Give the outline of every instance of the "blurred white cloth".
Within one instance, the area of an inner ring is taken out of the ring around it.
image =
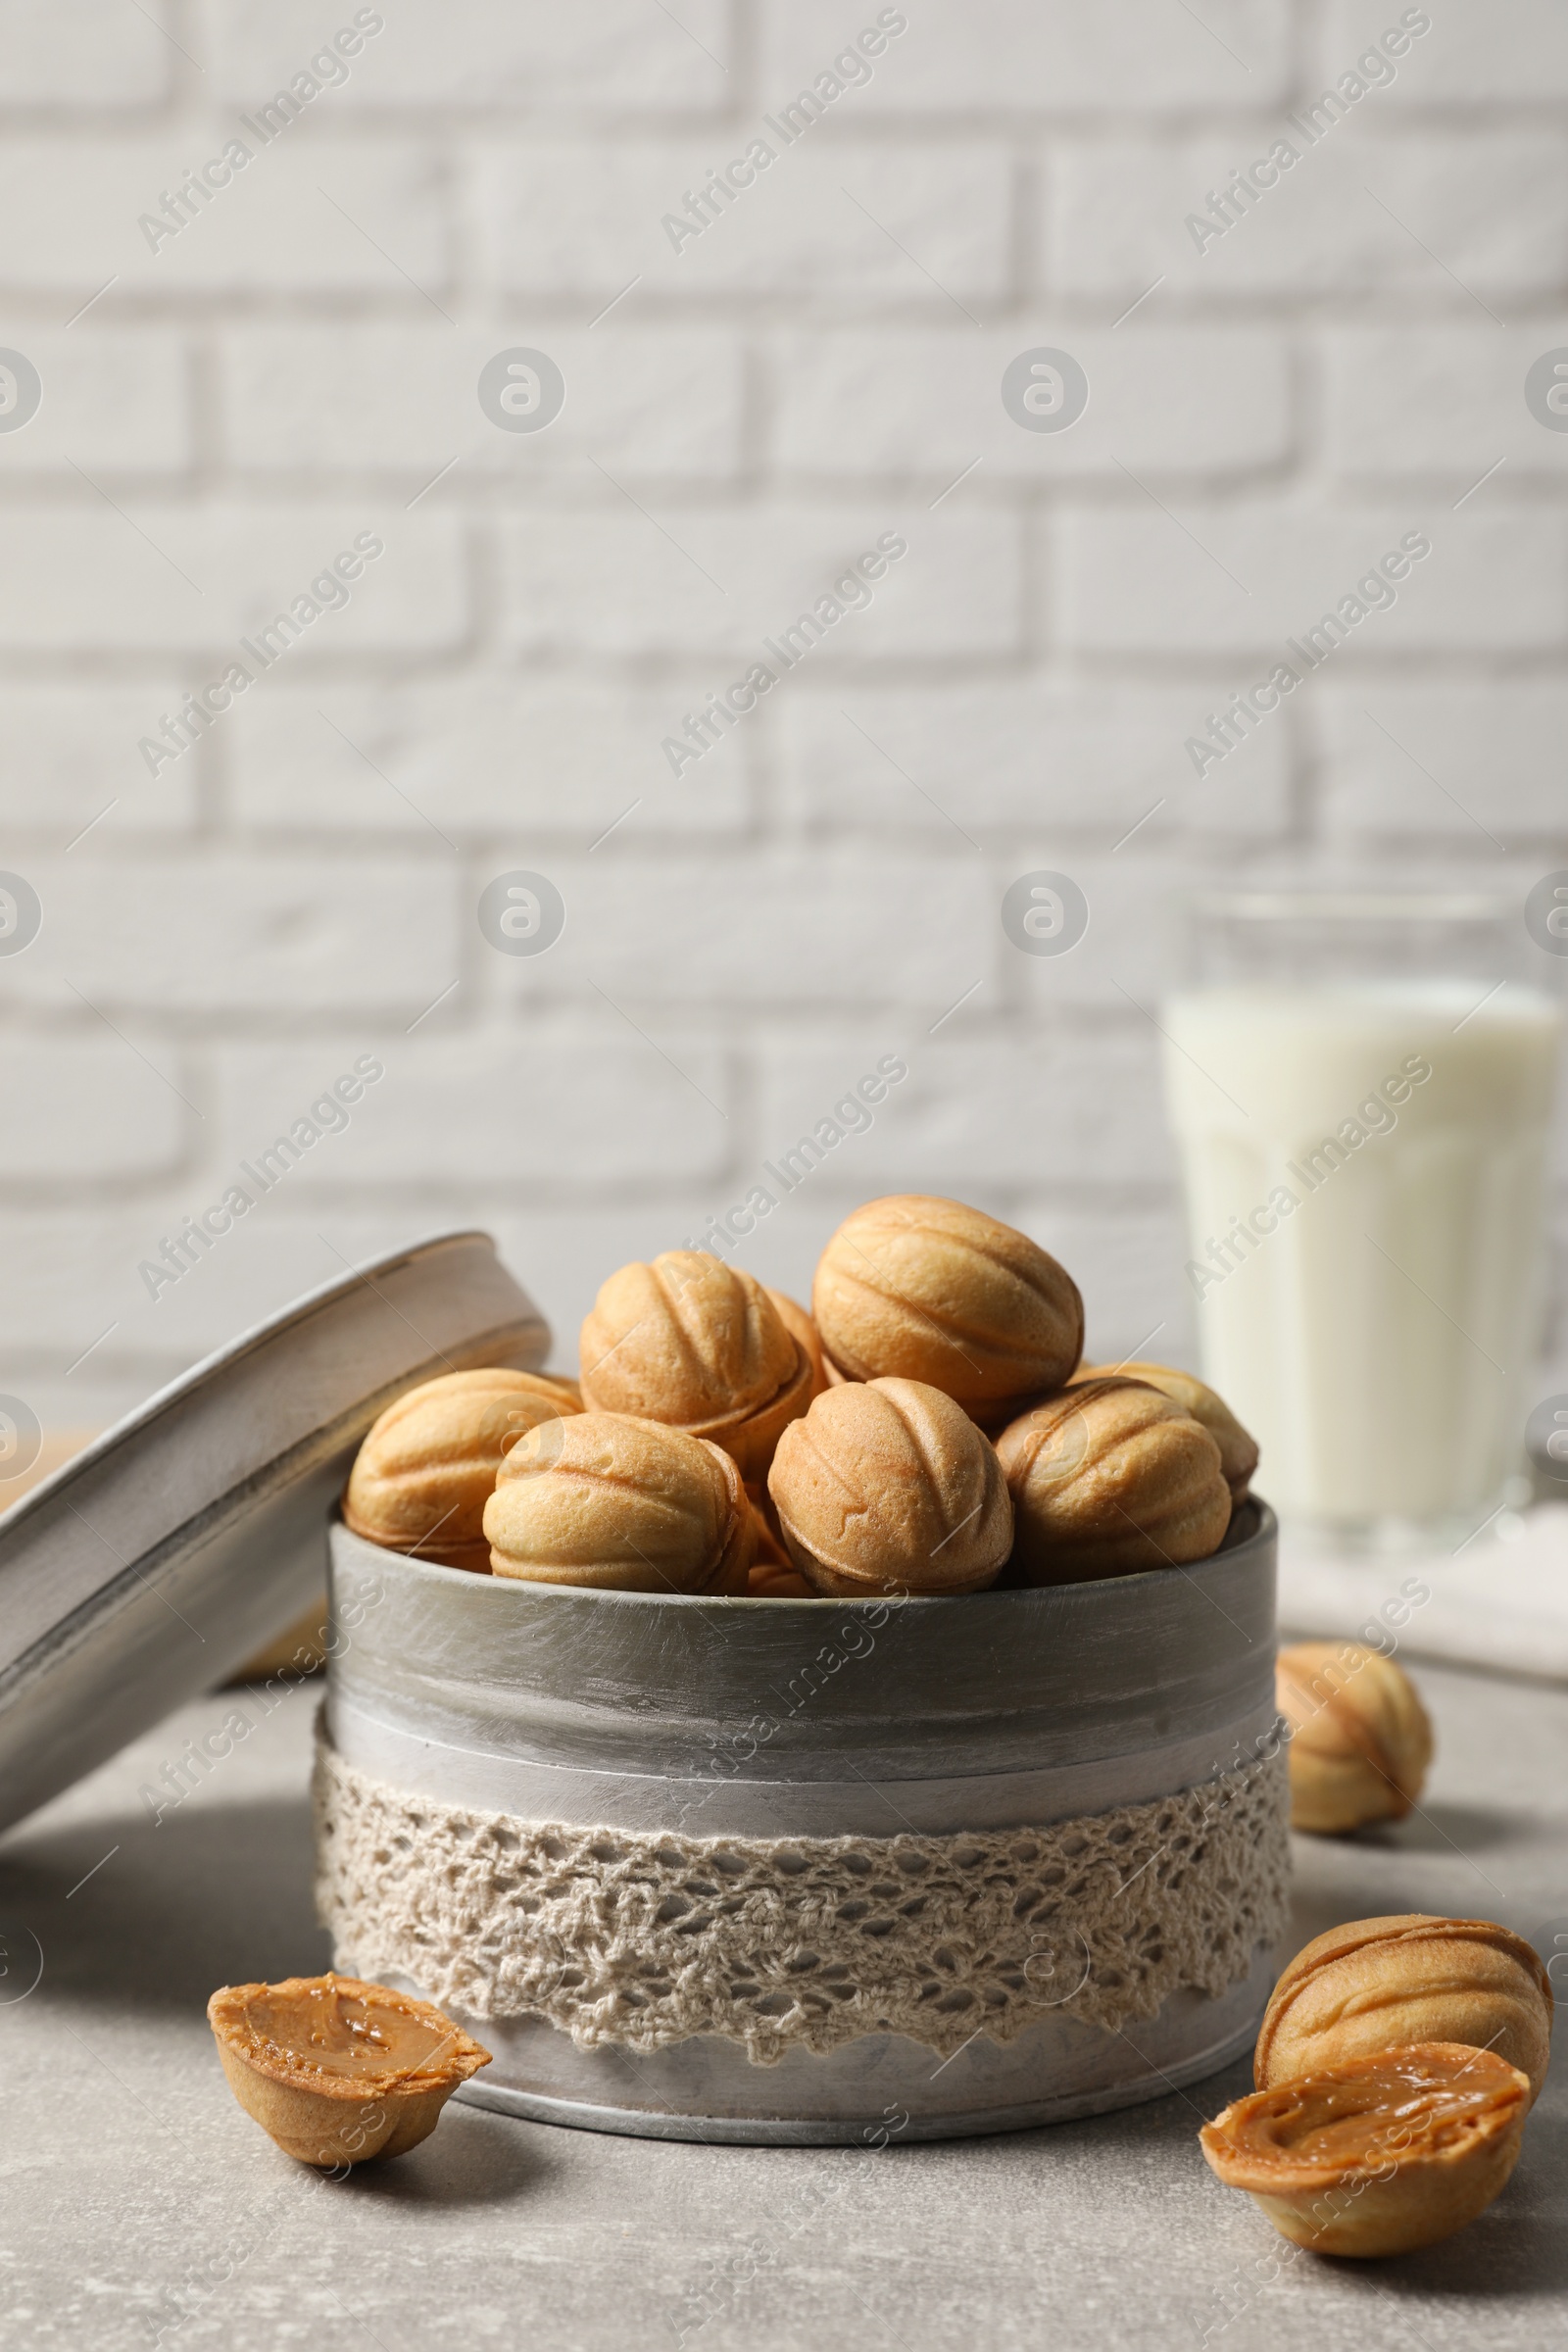
[[[1298,1531],[1281,1532],[1279,1613],[1282,1635],[1292,1638],[1368,1638],[1366,1627],[1384,1624],[1405,1653],[1568,1683],[1568,1503],[1544,1502],[1518,1513],[1509,1510],[1459,1549],[1357,1558],[1324,1549]]]

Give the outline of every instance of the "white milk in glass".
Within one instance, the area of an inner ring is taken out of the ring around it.
[[[1544,1173],[1560,1016],[1548,998],[1510,982],[1480,1006],[1471,981],[1364,981],[1338,988],[1271,984],[1200,988],[1172,999],[1165,1013],[1167,1096],[1184,1164],[1190,1226],[1189,1287],[1196,1293],[1205,1376],[1252,1430],[1263,1451],[1259,1487],[1282,1511],[1328,1522],[1437,1521],[1492,1505],[1518,1465],[1541,1317]]]

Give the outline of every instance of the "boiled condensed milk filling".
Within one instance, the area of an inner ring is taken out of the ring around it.
[[[381,2089],[422,2073],[442,2057],[453,2039],[451,2033],[442,2034],[393,2001],[370,2003],[348,1993],[335,1982],[323,1981],[293,1994],[271,1986],[242,1998],[229,2030],[238,2029],[250,2044],[244,2053],[254,2061],[281,2067],[300,2080],[321,2077]]]
[[[1272,2161],[1293,2169],[1307,2166],[1344,2170],[1380,2167],[1397,2152],[1414,2147],[1426,2155],[1460,2141],[1493,2116],[1517,2107],[1520,2095],[1509,2070],[1479,2070],[1468,2053],[1453,2060],[1447,2080],[1436,2070],[1432,2057],[1392,2050],[1372,2066],[1363,2063],[1352,2075],[1308,2077],[1297,2084],[1281,2085],[1236,2134],[1238,2151],[1264,2168]]]

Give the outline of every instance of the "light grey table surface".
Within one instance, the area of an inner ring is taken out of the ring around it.
[[[1184,2093],[1099,2120],[973,2141],[870,2150],[765,2150],[643,2141],[538,2127],[451,2104],[435,2135],[408,2158],[326,2184],[278,2154],[227,2093],[204,2018],[205,1998],[219,1984],[319,1970],[329,1957],[311,1911],[307,1766],[315,1689],[298,1689],[188,1799],[155,1826],[137,1793],[193,1734],[219,1724],[230,1703],[220,1694],[186,1710],[0,1842],[0,2343],[22,2347],[327,2348],[528,2347],[530,2352],[686,2344],[708,2352],[789,2352],[834,2345],[938,2348],[1259,2345],[1310,2352],[1532,2346],[1568,2340],[1568,2069],[1560,2065],[1531,2120],[1519,2171],[1499,2201],[1461,2236],[1422,2255],[1367,2266],[1292,2254],[1250,2204],[1210,2178],[1194,2139],[1199,2123],[1250,2084],[1242,2064]],[[1356,1842],[1298,1839],[1295,1945],[1342,1919],[1406,1909],[1493,1916],[1530,1934],[1568,1911],[1568,1691],[1429,1666],[1414,1670],[1438,1725],[1438,1757],[1420,1815]]]

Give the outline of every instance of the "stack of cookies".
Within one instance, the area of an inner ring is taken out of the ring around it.
[[[1024,1235],[958,1201],[906,1194],[864,1204],[832,1235],[815,1271],[810,1311],[705,1252],[673,1251],[612,1275],[582,1327],[580,1384],[510,1371],[461,1372],[424,1384],[394,1402],[368,1435],[344,1494],[344,1520],[360,1536],[423,1558],[510,1578],[601,1589],[778,1597],[967,1593],[998,1585],[1061,1585],[1192,1563],[1218,1549],[1255,1466],[1258,1449],[1216,1396],[1190,1375],[1157,1364],[1084,1365],[1082,1297],[1062,1266]]]

